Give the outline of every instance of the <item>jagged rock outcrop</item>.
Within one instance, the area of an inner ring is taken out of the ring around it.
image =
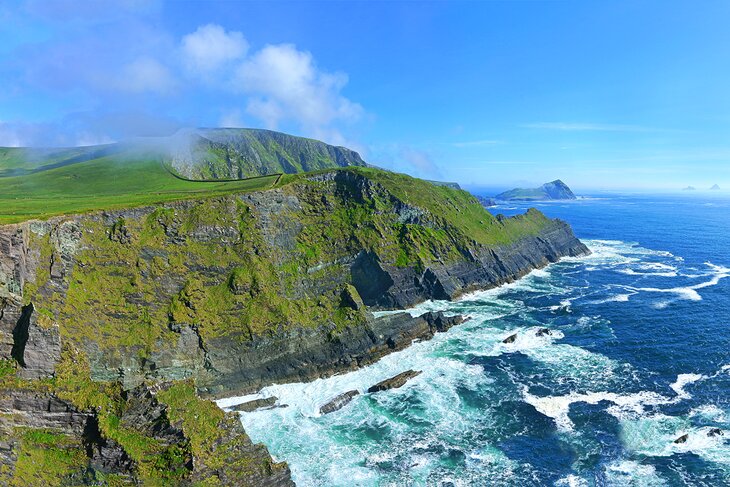
[[[273,396],[265,398],[257,399],[238,404],[232,407],[231,409],[238,412],[251,412],[260,409],[266,409],[274,407],[278,399],[278,397]]]
[[[214,340],[210,345],[212,363],[217,375],[209,387],[200,387],[205,392],[215,396],[234,392],[247,393],[272,383],[307,381],[337,373],[354,370],[377,360],[387,354],[405,348],[417,339],[425,340],[431,338],[437,332],[443,332],[464,321],[461,316],[447,317],[440,313],[430,312],[415,318],[406,312],[369,320],[366,324],[356,327],[348,327],[324,342],[318,330],[298,330],[290,332],[285,339],[275,338],[259,338],[244,346],[228,345],[221,339]]]
[[[352,390],[341,394],[337,396],[320,407],[319,414],[328,414],[339,410],[351,402],[354,398],[360,394],[358,390]]]
[[[413,378],[421,374],[422,371],[408,370],[384,380],[368,388],[368,393],[375,393],[401,387]]]

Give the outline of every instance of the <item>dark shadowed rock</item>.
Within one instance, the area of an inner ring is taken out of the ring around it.
[[[170,424],[167,414],[167,407],[159,402],[149,389],[145,386],[139,386],[125,393],[127,406],[120,419],[122,425],[155,438],[167,444],[173,444],[183,442],[185,437],[181,429]]]
[[[688,434],[684,434],[676,439],[674,441],[675,444],[680,444],[685,443],[688,439]]]
[[[552,333],[550,329],[548,328],[541,328],[537,330],[536,335],[538,337],[540,337],[548,335],[552,335]]]
[[[723,430],[719,428],[712,428],[707,432],[707,436],[710,437],[723,436],[724,434]]]
[[[273,396],[265,398],[257,399],[249,401],[233,406],[231,409],[235,411],[242,412],[252,412],[256,410],[266,408],[270,408],[274,406],[279,398]]]
[[[406,384],[407,381],[421,374],[421,371],[408,370],[395,376],[380,382],[372,386],[368,390],[369,394],[401,387]]]
[[[509,336],[502,341],[503,343],[508,344],[515,342],[516,338],[517,338],[517,334],[513,334]]]
[[[359,395],[359,390],[351,390],[337,396],[327,403],[320,408],[320,414],[327,414],[336,411],[340,409],[349,403],[355,396]]]

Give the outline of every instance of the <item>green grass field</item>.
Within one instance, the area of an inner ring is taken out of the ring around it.
[[[94,211],[136,207],[186,199],[194,199],[280,187],[296,181],[302,176],[298,174],[273,175],[234,181],[206,182],[185,180],[172,174],[162,163],[158,155],[126,157],[118,153],[94,159],[68,163],[64,158],[58,158],[52,163],[64,165],[49,169],[46,160],[26,168],[38,171],[20,176],[2,177],[2,170],[12,166],[7,160],[4,168],[0,150],[0,224],[16,223],[31,219],[42,219],[65,214],[76,214]],[[488,212],[467,192],[401,174],[378,169],[352,166],[338,169],[358,173],[381,185],[403,202],[423,209],[448,222],[477,242],[488,245],[509,243],[527,234],[534,234],[549,222],[540,212],[510,219],[509,224],[502,224]],[[329,169],[305,174],[311,174],[333,170]]]
[[[20,176],[0,177],[0,224],[14,223],[35,218],[43,219],[62,214],[82,213],[96,210],[140,206],[171,201],[270,188],[277,182],[278,175],[231,182],[194,182],[178,179],[168,172],[156,157],[131,159],[109,156]],[[0,171],[22,165],[14,158],[7,157],[4,161],[0,152]]]

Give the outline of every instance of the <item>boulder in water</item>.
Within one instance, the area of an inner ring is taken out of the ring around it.
[[[373,393],[387,390],[401,387],[409,380],[421,374],[421,371],[408,370],[393,377],[380,382],[370,387],[368,390],[369,393]]]
[[[681,444],[686,442],[688,438],[688,434],[685,434],[674,440],[675,445],[676,444]]]
[[[324,405],[320,409],[320,414],[326,414],[337,411],[349,403],[355,396],[359,395],[359,390],[351,390],[337,396]]]
[[[548,328],[541,328],[537,330],[536,335],[537,337],[541,337],[547,335],[552,335],[552,333],[550,329]]]
[[[707,432],[707,436],[710,437],[723,436],[724,434],[723,430],[719,428],[712,428]]]
[[[275,404],[278,398],[274,396],[265,398],[252,400],[233,406],[232,409],[239,412],[252,412],[261,409],[274,407]]]
[[[513,343],[514,343],[517,337],[517,334],[512,334],[503,340],[502,342],[506,344]]]

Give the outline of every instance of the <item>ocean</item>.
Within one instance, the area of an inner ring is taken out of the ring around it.
[[[669,195],[604,194],[575,201],[532,204],[550,216],[565,219],[593,253],[589,257],[565,259],[500,288],[468,294],[455,302],[430,301],[409,310],[413,315],[436,309],[472,318],[429,341],[419,342],[361,370],[305,384],[274,385],[261,391],[263,396],[275,395],[288,407],[242,414],[241,420],[252,440],[265,444],[276,459],[287,461],[298,486],[472,486],[579,486],[730,485],[730,194],[701,193]],[[356,388],[362,391],[377,382],[408,369],[424,371],[401,388],[375,394],[362,394],[338,412],[319,416],[319,407],[340,393]],[[518,204],[489,209],[509,216],[524,211],[529,205]],[[240,397],[218,401],[221,408],[244,401]],[[550,328],[550,335],[536,336],[539,328]],[[516,341],[506,344],[501,340],[516,333]],[[718,427],[725,434],[711,434]]]

